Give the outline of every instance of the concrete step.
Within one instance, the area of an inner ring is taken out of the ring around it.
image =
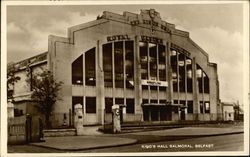
[[[51,137],[68,136],[76,136],[76,130],[75,128],[69,129],[65,129],[62,128],[58,129],[51,129],[43,130],[44,136],[45,137]],[[98,135],[103,134],[102,132],[98,131],[98,128],[101,126],[84,126],[84,135]]]
[[[122,127],[122,133],[138,132],[147,131],[161,130],[168,129],[179,128],[182,126],[140,126],[142,127],[138,126],[136,127]]]
[[[51,129],[43,130],[44,137],[52,137],[67,136],[75,136],[76,134],[76,129],[72,128],[73,129]]]
[[[84,135],[99,135],[104,133],[102,132],[100,132],[99,129],[101,126],[96,125],[94,126],[84,126]]]

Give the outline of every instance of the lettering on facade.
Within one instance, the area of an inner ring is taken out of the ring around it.
[[[162,44],[163,42],[163,40],[159,38],[146,36],[141,36],[141,41],[146,42],[155,43]]]
[[[125,40],[129,40],[131,39],[127,36],[129,35],[116,35],[112,36],[108,36],[107,39],[108,42],[115,41]]]
[[[149,20],[144,20],[143,19],[142,24],[149,25],[152,27],[153,26],[154,27],[158,27],[162,30],[168,32],[170,32],[170,29],[163,25],[157,22]],[[130,25],[136,26],[134,25],[139,25],[140,23],[140,21],[139,20],[135,20],[130,22],[132,24]]]
[[[141,84],[142,82],[142,85],[159,86],[166,87],[168,86],[168,82],[164,81],[160,81],[150,80],[142,80]]]

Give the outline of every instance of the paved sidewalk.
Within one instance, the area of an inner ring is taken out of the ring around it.
[[[162,130],[152,131],[141,132],[133,133],[129,133],[127,134],[140,135],[149,135],[166,136],[204,136],[208,136],[221,135],[239,133],[243,133],[244,130],[243,127],[238,126],[238,127],[223,128],[207,127],[187,127],[171,129]]]
[[[138,135],[147,137],[148,136],[152,135],[160,137],[176,137],[174,136],[191,137],[189,138],[200,136],[210,136],[223,135],[230,134],[243,133],[243,128],[242,126],[239,126],[235,127],[226,128],[212,127],[188,127],[172,129],[152,131],[148,131],[132,133],[118,134],[109,134],[95,135],[75,136],[53,137],[47,137],[45,138],[45,142],[35,143],[31,143],[31,146],[32,145],[49,148],[54,148],[54,149],[70,151],[77,150],[83,150],[101,148],[111,147],[118,146],[133,144],[137,143],[138,140],[136,138],[132,139],[127,137],[134,137]],[[117,137],[119,136],[126,137],[126,138]]]
[[[98,136],[67,136],[63,137],[49,137],[45,138],[45,142],[33,143],[30,144],[33,145],[42,147],[51,148],[62,150],[82,150],[100,148],[110,147],[119,146],[133,144],[134,144],[138,141],[136,139],[122,138],[118,137]]]

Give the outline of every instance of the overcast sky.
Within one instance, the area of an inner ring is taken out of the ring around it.
[[[98,15],[102,15],[102,11],[109,11],[121,14],[125,11],[136,13],[140,13],[140,9],[148,9],[153,8],[160,13],[162,19],[170,23],[175,24],[177,29],[179,29],[190,32],[190,37],[209,54],[209,61],[214,62],[218,64],[218,72],[220,84],[220,97],[222,101],[234,101],[239,100],[242,102],[243,91],[242,93],[243,83],[242,84],[243,71],[243,4],[200,4],[178,5],[174,4],[170,5],[164,5],[121,5],[83,6],[85,5],[77,6],[22,6],[7,6],[7,58],[8,62],[14,62],[39,54],[48,50],[48,35],[52,34],[66,37],[67,33],[67,28],[71,26],[95,20]]]

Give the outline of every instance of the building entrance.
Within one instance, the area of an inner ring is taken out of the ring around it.
[[[144,106],[143,109],[143,115],[144,121],[171,121],[172,119],[172,117],[171,106],[157,106],[154,105],[150,106]]]
[[[185,120],[185,108],[180,108],[180,112],[181,112],[180,116],[181,120]]]

